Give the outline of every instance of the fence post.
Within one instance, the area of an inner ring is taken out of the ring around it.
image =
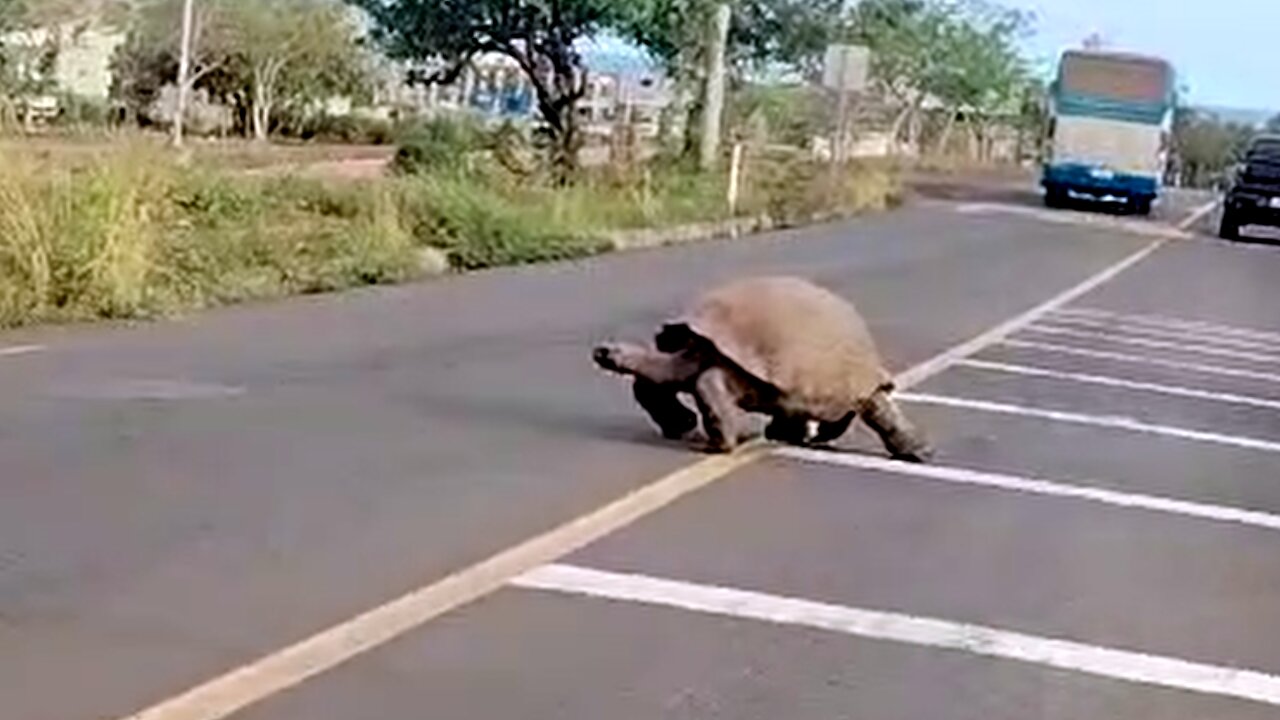
[[[743,154],[743,142],[736,142],[732,147],[731,159],[729,173],[727,198],[730,217],[736,217],[739,194],[740,179]]]

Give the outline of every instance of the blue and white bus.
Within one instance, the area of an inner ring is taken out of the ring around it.
[[[1048,153],[1041,180],[1047,205],[1057,207],[1072,199],[1126,204],[1131,211],[1145,216],[1160,196],[1169,152],[1176,96],[1174,71],[1166,60],[1131,54],[1072,49],[1063,54],[1050,94],[1050,123]]]

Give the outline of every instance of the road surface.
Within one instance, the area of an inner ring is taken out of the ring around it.
[[[762,237],[224,311],[136,328],[54,329],[7,335],[0,344],[0,693],[7,717],[24,720],[306,720],[376,718],[1010,718],[1265,718],[1280,714],[1280,489],[1279,252],[1161,230],[1151,223],[991,206],[921,202],[894,214]],[[928,468],[884,463],[864,432],[835,452],[761,451],[710,461],[656,438],[619,382],[590,367],[590,343],[609,336],[643,336],[706,283],[750,272],[804,273],[858,302],[895,372],[916,368],[903,403],[940,447]],[[535,536],[543,540],[477,566]]]

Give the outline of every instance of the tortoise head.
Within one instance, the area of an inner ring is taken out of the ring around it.
[[[667,353],[676,353],[690,348],[696,345],[699,338],[686,322],[665,323],[655,337],[655,345],[659,351]]]

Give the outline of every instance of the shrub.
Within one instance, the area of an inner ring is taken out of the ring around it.
[[[338,144],[369,145],[388,145],[395,142],[398,132],[395,123],[387,119],[346,114],[342,115],[333,115],[324,113],[297,118],[284,118],[276,130],[279,135],[304,140]]]
[[[445,250],[454,268],[468,270],[498,266],[577,258],[604,251],[608,246],[606,242],[580,226],[531,216],[537,214],[527,202],[498,193],[483,185],[460,178],[429,178],[414,184],[409,191],[417,220],[414,224],[419,241]]]
[[[468,167],[469,156],[481,148],[484,142],[484,130],[474,121],[463,118],[438,117],[423,122],[406,130],[401,140],[392,167],[400,174],[423,174],[429,172],[455,172]]]

